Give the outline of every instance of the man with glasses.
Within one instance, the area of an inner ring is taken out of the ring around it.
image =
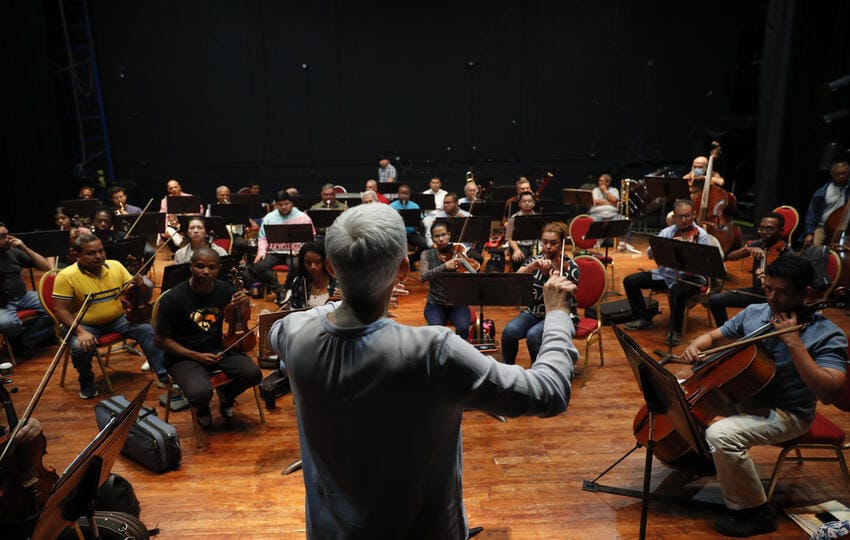
[[[670,329],[667,338],[668,343],[674,346],[680,344],[685,308],[688,300],[700,292],[701,284],[705,282],[704,278],[686,274],[665,266],[660,266],[653,270],[638,272],[627,276],[623,281],[624,287],[634,319],[625,325],[628,330],[641,330],[653,327],[652,318],[654,314],[648,309],[641,289],[648,289],[656,291],[669,291]],[[697,243],[710,246],[709,234],[703,229],[694,224],[694,210],[692,201],[683,199],[675,201],[673,215],[674,224],[660,231],[658,236]],[[647,251],[647,256],[652,259],[652,251],[650,247]]]
[[[720,328],[728,319],[726,307],[744,307],[753,304],[766,302],[763,287],[763,268],[780,256],[793,253],[789,245],[782,240],[782,233],[785,223],[784,217],[780,214],[771,212],[762,218],[757,229],[759,239],[739,249],[729,253],[726,260],[731,261],[752,257],[753,261],[752,270],[753,278],[751,287],[727,291],[709,296],[709,308],[714,318],[715,325]]]

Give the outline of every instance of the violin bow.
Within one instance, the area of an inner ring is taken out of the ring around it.
[[[126,237],[130,236],[133,231],[135,227],[142,217],[146,211],[152,203],[154,199],[150,198],[148,202],[142,210],[142,211],[136,218],[131,226],[125,234],[125,238]]]
[[[4,461],[13,442],[22,427],[26,425],[43,393],[59,362],[68,346],[69,341],[88,309],[96,293],[89,293],[85,298],[74,320],[68,329],[59,347],[34,393],[27,407],[9,436],[9,438],[0,455],[0,464]]]

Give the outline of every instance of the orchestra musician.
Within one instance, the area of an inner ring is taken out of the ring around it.
[[[512,271],[516,272],[527,258],[531,256],[531,251],[535,242],[532,240],[514,240],[513,235],[514,225],[516,216],[522,216],[535,215],[534,208],[536,204],[534,194],[530,191],[526,191],[519,195],[518,201],[519,211],[511,215],[506,226],[506,237],[509,247],[506,254],[511,262]]]
[[[731,261],[739,260],[749,257],[753,258],[752,271],[753,276],[751,287],[726,291],[708,296],[708,304],[716,325],[720,327],[728,320],[726,308],[731,307],[745,307],[751,304],[765,302],[762,284],[763,268],[770,264],[779,256],[794,253],[789,245],[782,240],[782,233],[785,223],[784,217],[780,214],[771,212],[765,215],[761,220],[757,229],[759,239],[743,247],[728,254],[726,260]]]
[[[252,230],[259,230],[259,225],[252,219],[248,217],[248,223],[236,224],[226,224],[225,226],[232,240],[230,251],[233,254],[240,260],[247,255],[250,249],[249,243],[245,237],[246,227]],[[215,194],[216,198],[216,204],[230,204],[231,189],[225,185],[216,186]],[[205,215],[211,217],[211,205],[208,204]],[[182,262],[188,262],[190,255]]]
[[[288,273],[284,288],[290,291],[289,304],[291,309],[299,309],[323,305],[330,301],[340,300],[338,284],[336,278],[328,272],[325,264],[326,258],[325,250],[321,245],[314,242],[308,242],[303,245],[299,252],[299,258],[298,271]]]
[[[246,273],[251,280],[263,283],[269,291],[275,294],[277,303],[283,303],[285,293],[278,280],[276,274],[272,269],[275,265],[286,264],[289,268],[289,272],[296,272],[298,268],[297,254],[301,247],[301,243],[285,244],[270,244],[266,236],[265,229],[266,225],[289,224],[308,224],[312,225],[312,221],[307,214],[294,207],[292,198],[286,190],[279,190],[275,196],[275,210],[264,216],[260,229],[258,243],[258,252],[254,260],[254,265],[246,268]]]
[[[517,201],[519,196],[523,193],[528,191],[532,191],[531,182],[524,176],[520,176],[515,182],[516,194],[505,201],[504,222],[506,224],[509,217],[517,211]]]
[[[389,204],[389,200],[385,196],[379,192],[378,187],[378,183],[374,179],[370,179],[366,181],[365,187],[365,191],[372,191],[375,195],[376,201],[385,204]]]
[[[230,303],[238,304],[250,301],[244,291],[237,291],[233,285],[217,279],[220,269],[219,254],[207,247],[200,247],[193,252],[190,263],[191,277],[173,288],[161,297],[156,318],[155,343],[165,354],[165,365],[169,373],[185,394],[191,406],[195,408],[199,424],[206,429],[212,425],[210,406],[213,390],[210,380],[210,371],[220,370],[234,381],[218,388],[220,414],[225,420],[233,417],[236,397],[261,381],[262,375],[258,366],[251,358],[241,352],[229,351],[223,354],[224,346],[222,333],[225,307]]]
[[[439,177],[434,176],[429,181],[429,188],[421,192],[424,194],[429,194],[434,196],[435,204],[435,210],[431,211],[431,210],[425,212],[426,215],[430,215],[438,211],[443,207],[443,201],[445,196],[448,192],[442,189],[442,183]]]
[[[826,239],[825,226],[827,219],[837,210],[843,207],[850,199],[850,192],[847,188],[850,177],[850,164],[844,160],[832,164],[830,171],[830,181],[825,184],[815,191],[810,202],[804,223],[803,248],[813,245],[821,245],[829,243],[832,239]]]
[[[31,358],[35,352],[35,348],[52,332],[52,321],[40,302],[36,291],[29,291],[21,276],[21,269],[26,268],[35,268],[46,272],[52,268],[47,259],[27,246],[22,240],[11,235],[4,223],[0,221],[0,333],[11,342],[17,355],[22,358]],[[18,311],[35,310],[36,316],[34,321],[25,325],[18,316]]]
[[[525,338],[532,365],[536,361],[540,353],[545,331],[544,325],[547,315],[544,289],[544,285],[553,274],[560,274],[563,267],[563,276],[576,285],[579,283],[579,269],[573,260],[568,257],[565,251],[565,240],[569,234],[569,227],[562,222],[550,222],[542,229],[540,242],[542,253],[526,260],[516,273],[533,274],[532,305],[523,307],[516,317],[505,325],[502,335],[502,359],[505,364],[514,364],[518,353],[519,340]],[[578,321],[574,305],[570,310],[572,320],[570,326],[570,338],[574,335],[571,330]]]
[[[188,263],[191,259],[194,252],[203,247],[211,249],[220,256],[225,256],[229,254],[220,246],[210,242],[207,236],[206,224],[202,217],[192,217],[188,223],[187,237],[188,241],[184,246],[177,250],[174,255],[174,264],[181,264]]]
[[[693,160],[691,170],[683,176],[683,179],[687,180],[690,187],[693,187],[695,181],[704,180],[709,161],[707,157],[703,156],[698,156]],[[713,185],[722,186],[725,184],[725,180],[716,170],[712,170],[712,176],[711,180]]]
[[[471,317],[469,305],[452,305],[445,296],[441,275],[447,272],[457,272],[461,265],[461,259],[456,257],[447,227],[442,223],[435,223],[430,230],[436,247],[423,251],[420,261],[419,274],[421,282],[428,282],[429,286],[428,294],[424,310],[424,316],[428,325],[441,326],[450,321],[455,328],[456,334],[466,341],[468,337]]]
[[[579,357],[571,339],[573,330],[568,311],[568,300],[576,285],[554,273],[544,289],[548,320],[538,361],[529,370],[497,363],[443,327],[408,327],[386,317],[394,285],[408,277],[407,240],[401,216],[384,204],[359,205],[343,213],[329,229],[325,242],[330,270],[338,277],[344,300],[304,312],[294,312],[273,324],[268,340],[288,373],[296,406],[306,493],[306,529],[309,538],[467,538],[469,534],[462,496],[462,469],[461,420],[465,409],[480,409],[494,414],[552,416],[565,410],[569,400],[572,365]],[[363,466],[367,463],[379,463],[378,467]]]
[[[92,186],[84,185],[79,189],[78,194],[78,198],[83,199],[95,199],[95,190]]]
[[[687,301],[700,292],[701,284],[706,281],[700,276],[690,276],[669,267],[660,266],[655,269],[631,274],[622,281],[634,319],[624,326],[630,330],[641,330],[653,327],[652,319],[653,314],[649,312],[641,289],[649,289],[657,291],[669,291],[670,315],[670,330],[667,336],[667,342],[674,346],[680,344],[683,319]],[[705,230],[694,224],[695,216],[692,200],[679,199],[674,203],[673,218],[674,224],[663,229],[658,236],[707,245],[711,245],[711,240]],[[648,258],[653,259],[651,248],[647,252]]]
[[[125,238],[125,232],[114,230],[113,214],[109,209],[102,207],[93,212],[91,218],[91,232],[96,236],[104,243],[114,242]]]
[[[379,159],[378,180],[382,183],[393,183],[397,181],[397,175],[396,168],[391,164],[387,155],[380,155]]]
[[[162,235],[164,241],[170,241],[170,245],[175,250],[181,246],[185,240],[184,235],[179,232],[179,223],[175,214],[167,214],[166,221],[166,229]],[[175,179],[171,179],[167,181],[167,194],[161,200],[159,213],[167,213],[167,201],[169,196],[192,196],[191,194],[183,192],[179,181]],[[203,214],[203,208],[201,205],[197,214]]]
[[[470,204],[474,202],[482,202],[478,196],[479,192],[479,187],[474,180],[467,180],[466,185],[465,183],[463,190],[465,195],[457,202],[460,204]]]
[[[158,387],[168,388],[169,379],[163,363],[162,352],[153,345],[153,330],[149,324],[130,325],[124,314],[124,308],[119,298],[121,292],[131,281],[137,284],[144,283],[141,275],[132,276],[120,262],[106,259],[102,242],[97,236],[81,233],[74,242],[74,251],[77,257],[77,263],[62,269],[56,277],[53,294],[56,318],[67,328],[71,326],[86,296],[93,292],[95,297],[70,340],[71,358],[79,376],[80,390],[79,394],[82,399],[92,399],[98,395],[91,365],[92,354],[96,350],[98,336],[114,332],[138,342],[158,378]]]
[[[411,269],[416,268],[414,264],[420,260],[422,252],[430,247],[427,239],[419,232],[418,227],[405,227],[408,239],[408,244],[414,247],[414,251],[409,257],[410,265]],[[398,186],[397,199],[390,203],[390,207],[396,210],[420,210],[420,206],[416,202],[411,200],[411,187],[405,183]]]
[[[134,215],[142,213],[142,208],[127,203],[127,196],[125,188],[118,186],[113,186],[107,190],[106,195],[107,200],[110,202],[112,210],[115,215]]]
[[[322,210],[326,209],[341,210],[347,209],[347,203],[336,200],[336,192],[333,184],[327,183],[321,187],[320,195],[322,200],[311,206],[310,210]]]
[[[829,405],[839,397],[845,385],[848,343],[844,331],[817,312],[806,316],[804,327],[761,342],[760,346],[776,364],[776,373],[767,386],[743,402],[732,406],[706,429],[706,440],[710,446],[727,513],[714,521],[715,529],[723,535],[742,537],[776,531],[776,516],[768,501],[757,469],[747,451],[754,445],[778,444],[796,438],[808,430],[814,419],[817,399]],[[722,326],[693,340],[681,356],[685,362],[696,361],[700,352],[714,346],[729,343],[768,325],[772,331],[794,327],[802,318],[800,312],[813,278],[813,270],[809,261],[799,256],[787,255],[778,258],[766,267],[764,287],[768,303],[750,305]]]

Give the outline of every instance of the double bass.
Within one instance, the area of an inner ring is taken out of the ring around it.
[[[714,161],[720,155],[720,145],[717,141],[713,141],[705,178],[701,180],[695,180],[690,187],[690,193],[694,208],[698,216],[696,223],[717,239],[724,253],[728,253],[742,246],[742,234],[740,228],[733,222],[732,217],[737,209],[737,202],[734,194],[714,184],[708,179],[712,178]]]

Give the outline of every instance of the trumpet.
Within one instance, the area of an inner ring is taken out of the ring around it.
[[[126,207],[126,203],[124,202],[120,202],[118,208],[115,209],[114,212],[115,215],[125,215],[127,214]]]

